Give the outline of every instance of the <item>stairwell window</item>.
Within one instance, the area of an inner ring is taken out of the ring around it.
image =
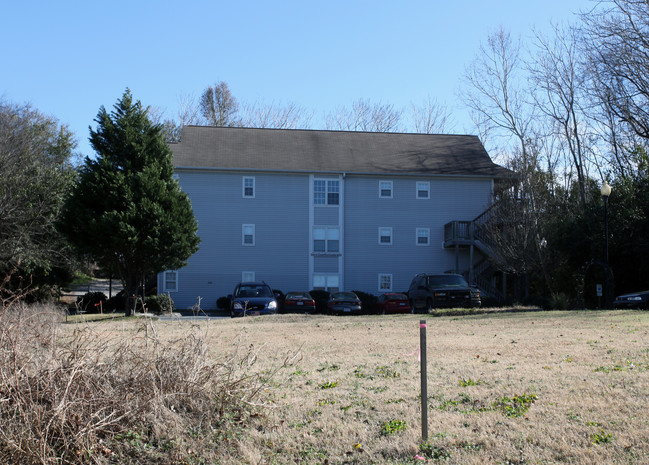
[[[242,245],[247,246],[255,246],[255,224],[243,224],[242,227]]]
[[[323,290],[332,293],[339,291],[340,281],[338,275],[316,274],[313,277],[313,290]]]
[[[313,201],[314,205],[339,205],[340,189],[340,184],[338,180],[332,180],[314,179],[313,194],[314,196]]]
[[[428,246],[430,242],[430,229],[428,228],[416,228],[416,245],[421,246]]]
[[[382,245],[392,245],[392,228],[390,227],[379,227],[378,231],[379,233],[379,244]]]
[[[340,249],[340,232],[338,227],[316,227],[313,231],[313,253],[338,253]]]
[[[416,182],[416,198],[419,199],[429,199],[430,197],[430,183],[428,182]]]

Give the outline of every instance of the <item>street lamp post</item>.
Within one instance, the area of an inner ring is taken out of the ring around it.
[[[609,262],[609,256],[608,221],[608,215],[607,213],[608,199],[611,193],[611,186],[606,181],[602,186],[600,191],[603,199],[604,205],[604,222],[605,244],[605,263],[608,268]]]
[[[611,186],[605,181],[601,188],[600,193],[601,193],[604,205],[604,224],[605,246],[604,265],[605,263],[605,276],[604,301],[605,305],[609,305],[609,297],[612,292],[611,285],[612,287],[611,274],[609,266],[609,244],[608,221],[608,199],[611,193]]]

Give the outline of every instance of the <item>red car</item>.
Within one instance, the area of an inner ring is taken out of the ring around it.
[[[375,312],[380,314],[397,313],[411,313],[411,308],[409,304],[407,295],[400,293],[385,293],[378,297],[378,299],[375,305]]]
[[[314,300],[308,292],[290,292],[285,295],[283,306],[283,312],[304,312],[311,313],[315,312],[316,305]]]

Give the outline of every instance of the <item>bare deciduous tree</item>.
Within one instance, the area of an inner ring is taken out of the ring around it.
[[[240,125],[244,127],[287,129],[307,128],[313,115],[301,107],[293,103],[289,103],[285,105],[281,105],[273,103],[267,104],[259,101],[251,105],[243,104],[242,115]]]
[[[326,129],[337,130],[356,131],[379,132],[398,132],[400,129],[400,123],[402,111],[395,109],[392,104],[377,103],[373,104],[369,100],[359,99],[353,103],[351,109],[342,107],[338,107],[335,112],[328,114],[325,119],[325,123]]]
[[[452,124],[448,109],[445,105],[441,105],[434,99],[429,96],[421,105],[411,104],[411,113],[414,131],[418,133],[431,134],[444,134],[452,130]]]
[[[604,3],[604,8],[598,12],[592,12],[583,15],[585,38],[584,43],[588,56],[589,67],[592,72],[596,91],[600,101],[610,109],[617,117],[627,124],[642,138],[649,139],[649,3],[645,0],[611,0]]]
[[[205,122],[209,125],[215,126],[234,127],[240,125],[238,118],[239,105],[237,100],[231,93],[227,83],[222,81],[212,86],[208,86],[201,95],[199,102],[200,113]]]
[[[461,98],[470,110],[472,118],[480,133],[485,136],[495,133],[495,138],[504,135],[508,137],[515,136],[523,158],[528,156],[528,144],[532,135],[532,127],[536,116],[532,107],[525,99],[526,91],[520,87],[521,74],[524,69],[521,53],[520,41],[514,41],[508,32],[501,28],[487,38],[487,43],[482,45],[476,58],[464,73],[464,84],[461,94]]]
[[[571,166],[576,176],[582,207],[586,205],[587,152],[591,149],[588,143],[589,139],[585,115],[581,110],[581,105],[585,103],[585,75],[579,67],[578,41],[575,29],[569,28],[560,28],[555,26],[553,38],[549,39],[537,34],[536,41],[539,51],[535,59],[529,65],[530,74],[537,91],[530,93],[538,109],[551,120],[552,136],[559,138],[568,158],[567,166]]]
[[[5,277],[0,284],[0,291],[8,282],[6,276],[20,270],[30,273],[36,269],[47,271],[61,259],[66,250],[55,227],[62,204],[75,176],[74,170],[70,162],[76,143],[70,131],[53,118],[45,116],[28,105],[17,105],[0,100],[0,277]]]

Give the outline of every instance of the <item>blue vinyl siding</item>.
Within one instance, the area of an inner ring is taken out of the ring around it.
[[[430,182],[430,199],[415,199],[416,182],[422,178],[393,178],[393,197],[388,199],[377,196],[377,177],[347,176],[345,184],[345,253],[344,257],[345,279],[344,287],[348,290],[356,289],[378,294],[378,274],[391,274],[393,291],[406,291],[414,274],[422,272],[444,272],[455,268],[455,251],[443,249],[444,224],[454,220],[472,220],[489,206],[491,194],[491,179],[437,178],[424,179]],[[416,228],[430,228],[430,246],[418,247],[415,242]],[[378,245],[378,227],[392,227],[392,245]]]
[[[313,274],[339,275],[341,289],[379,294],[379,274],[392,275],[392,291],[406,291],[415,273],[449,271],[455,268],[455,251],[442,248],[444,224],[454,220],[472,220],[490,206],[493,182],[487,178],[398,177],[349,175],[340,178],[340,206],[320,206],[312,204],[311,191],[313,178],[309,174],[249,173],[202,170],[177,170],[181,186],[189,196],[199,225],[200,249],[178,273],[178,290],[171,294],[178,309],[191,308],[201,296],[201,308],[206,309],[216,308],[216,299],[231,293],[245,271],[255,272],[255,278],[285,292],[293,290],[310,290]],[[340,254],[311,255],[313,226],[338,226],[340,230]],[[242,195],[242,184],[244,176],[255,176],[255,197],[246,199]],[[242,228],[244,224],[254,225],[255,235],[254,246],[242,245]],[[430,199],[416,199],[416,181],[430,182]],[[392,227],[392,245],[379,245],[378,227]],[[428,228],[430,233],[428,246],[416,246],[416,228]],[[392,182],[392,198],[379,198],[379,180]],[[469,258],[465,249],[461,254],[460,265],[465,266]],[[157,279],[161,290],[163,274]]]
[[[201,239],[199,251],[188,260],[188,265],[179,271],[179,290],[173,296],[177,308],[188,308],[195,304],[200,296],[202,309],[216,308],[216,301],[219,297],[230,294],[240,280],[243,271],[254,271],[258,280],[266,281],[272,288],[285,290],[290,288],[303,289],[308,288],[308,255],[304,252],[309,248],[308,209],[308,176],[255,173],[255,198],[241,198],[243,174],[208,171],[179,171],[179,182],[192,201],[192,206],[199,225],[198,233]],[[255,224],[255,246],[242,245],[242,224]]]

